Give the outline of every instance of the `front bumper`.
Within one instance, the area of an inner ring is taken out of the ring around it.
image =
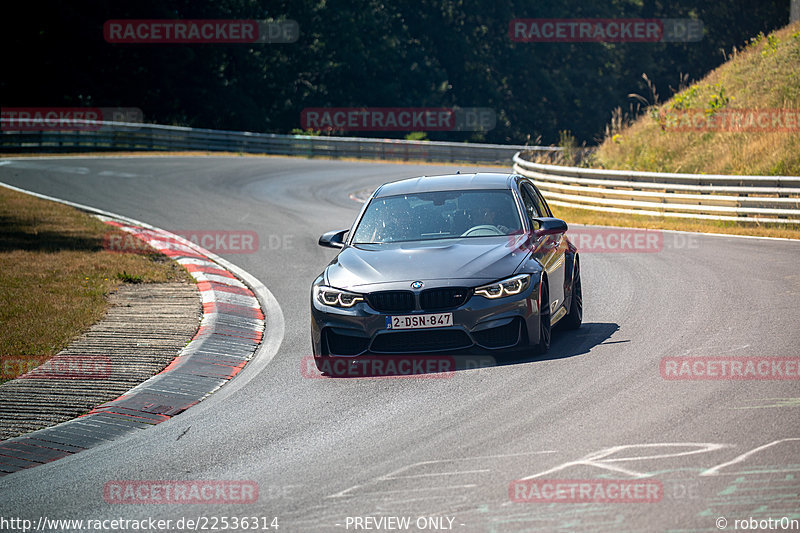
[[[365,301],[345,309],[325,305],[311,297],[311,327],[314,356],[355,357],[370,354],[418,354],[467,351],[471,349],[488,350],[499,350],[538,343],[538,282],[534,282],[521,294],[494,299],[473,295],[462,305],[456,308],[433,311],[416,310],[402,313],[389,313],[376,311]],[[386,328],[386,317],[393,315],[410,315],[429,314],[433,312],[453,312],[453,326],[426,329],[392,330]]]

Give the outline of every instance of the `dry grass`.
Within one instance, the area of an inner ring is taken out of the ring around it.
[[[591,162],[592,166],[611,169],[718,174],[763,175],[800,175],[800,125],[791,131],[769,132],[677,131],[666,124],[664,118],[682,110],[689,110],[703,114],[718,109],[775,109],[800,110],[800,23],[795,23],[769,35],[756,38],[742,51],[733,51],[729,61],[710,73],[702,80],[680,91],[667,103],[653,106],[630,126],[619,129],[619,120],[597,151]]]
[[[585,163],[592,167],[609,169],[708,174],[765,175],[800,175],[800,124],[792,131],[752,132],[680,131],[670,126],[669,117],[686,110],[705,116],[722,110],[737,109],[800,109],[800,23],[795,23],[769,35],[756,37],[743,51],[733,50],[729,61],[710,73],[700,82],[684,87],[666,103],[660,104],[652,87],[648,98],[638,97],[640,101],[647,101],[652,105],[637,119],[631,119],[634,109],[628,114],[615,110],[604,141]],[[800,224],[760,224],[748,222],[725,222],[611,213],[553,206],[556,215],[572,223],[591,224],[800,239]]]
[[[156,252],[145,254],[111,252],[103,249],[104,236],[119,231],[78,210],[0,187],[0,356],[15,356],[22,355],[51,356],[66,346],[70,341],[103,317],[108,306],[106,296],[124,282],[118,276],[126,273],[127,279],[145,282],[181,281],[189,283],[192,279],[183,267]]]

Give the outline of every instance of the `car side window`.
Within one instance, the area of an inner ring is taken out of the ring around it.
[[[520,188],[521,199],[527,215],[532,226],[537,225],[532,220],[540,216],[538,208],[534,199],[535,195],[528,184],[523,183]]]
[[[552,212],[544,199],[543,195],[541,193],[538,189],[535,189],[536,195],[538,199],[538,203],[541,207],[541,211],[543,214],[543,216],[553,217]]]
[[[541,217],[552,217],[551,212],[538,191],[534,187],[528,183],[524,183],[523,188],[527,191],[535,205],[537,211]]]

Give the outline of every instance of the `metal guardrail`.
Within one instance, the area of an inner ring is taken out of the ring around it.
[[[513,156],[514,171],[532,179],[551,205],[638,215],[768,223],[800,223],[800,177],[786,176],[744,176],[665,173],[630,171],[614,171],[552,165],[531,162],[523,158],[520,152]]]
[[[285,155],[313,157],[318,156],[333,157],[442,162],[495,163],[507,165],[515,153],[525,149],[540,152],[557,152],[560,148],[448,142],[418,141],[367,138],[290,135],[215,130],[150,124],[77,120],[59,121],[57,132],[51,127],[36,131],[28,127],[23,130],[16,124],[0,120],[0,152],[65,152],[88,151],[221,151],[241,153]]]

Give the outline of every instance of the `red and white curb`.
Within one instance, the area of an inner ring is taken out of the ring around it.
[[[0,442],[0,476],[55,460],[165,421],[191,407],[214,393],[225,393],[221,388],[248,365],[253,368],[252,376],[269,363],[283,339],[284,323],[280,307],[270,292],[253,276],[211,252],[177,235],[119,215],[1,184],[5,187],[69,205],[92,213],[108,224],[130,233],[184,266],[195,279],[202,298],[203,314],[198,330],[192,339],[163,371],[115,399],[96,407],[84,416],[18,437]]]

